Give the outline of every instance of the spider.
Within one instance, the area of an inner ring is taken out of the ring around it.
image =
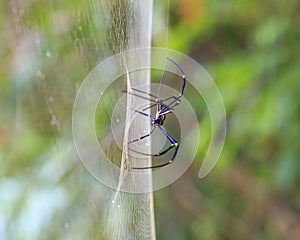
[[[181,100],[180,99],[183,95],[186,83],[186,78],[185,74],[183,70],[176,62],[169,58],[166,58],[176,66],[182,75],[182,85],[179,96],[172,96],[164,99],[160,99],[159,97],[147,92],[138,89],[132,88],[130,89],[134,92],[122,91],[132,95],[136,97],[142,98],[150,101],[152,104],[141,111],[137,110],[134,110],[135,112],[147,117],[150,118],[150,122],[152,127],[151,131],[147,134],[128,142],[130,144],[141,140],[148,137],[157,129],[166,137],[170,144],[168,148],[158,153],[154,154],[148,154],[140,152],[130,149],[132,151],[143,155],[155,157],[164,155],[172,149],[175,148],[172,158],[168,162],[159,165],[144,167],[132,167],[132,169],[150,169],[163,167],[172,163],[176,157],[179,147],[179,143],[162,127],[166,119],[166,115],[173,113],[175,107],[180,104]],[[148,114],[144,111],[148,109],[154,108],[156,106],[155,115]],[[168,104],[164,103],[168,101],[172,101]],[[141,94],[147,95],[147,97],[140,95]]]

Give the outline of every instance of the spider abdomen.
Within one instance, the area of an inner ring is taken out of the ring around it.
[[[165,115],[162,115],[158,116],[158,117],[154,119],[154,124],[161,125],[163,125],[164,121],[166,118],[166,116]]]

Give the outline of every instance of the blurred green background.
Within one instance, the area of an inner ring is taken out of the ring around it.
[[[295,0],[283,1],[275,0],[253,1],[215,0],[170,0],[170,12],[168,47],[187,54],[202,64],[214,79],[222,95],[227,112],[228,130],[224,149],[216,167],[205,179],[198,179],[197,175],[210,139],[210,118],[203,105],[199,107],[199,123],[202,138],[197,157],[188,171],[178,181],[154,194],[157,239],[300,239],[300,166],[299,162],[300,148],[300,96],[299,92],[300,60],[300,2]],[[102,221],[99,215],[105,204],[105,189],[88,174],[79,160],[73,147],[71,127],[72,108],[77,89],[86,76],[99,62],[112,54],[109,49],[119,50],[112,46],[105,19],[106,12],[99,1],[92,0],[84,1],[76,0],[24,1],[6,0],[1,2],[0,29],[0,199],[0,239],[102,239]],[[153,46],[165,47],[167,2],[155,0],[154,5]]]

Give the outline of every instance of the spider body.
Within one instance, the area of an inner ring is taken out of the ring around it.
[[[166,118],[166,116],[159,116],[159,117],[153,120],[152,122],[154,125],[158,125],[162,126],[164,122],[164,121]]]
[[[161,114],[161,105],[159,100],[157,100],[157,110],[155,116],[155,118],[151,120],[151,124],[155,126],[159,126],[157,125],[161,126],[163,125],[166,118],[166,115],[165,114],[161,115],[160,112]]]
[[[162,167],[171,164],[174,160],[177,154],[179,147],[179,143],[162,127],[166,119],[166,115],[173,113],[175,107],[180,104],[181,100],[179,99],[183,96],[184,88],[185,90],[186,79],[185,75],[182,69],[176,62],[169,58],[166,58],[175,65],[182,75],[182,85],[179,96],[172,96],[164,99],[160,99],[160,98],[152,94],[138,89],[132,88],[133,92],[129,92],[123,91],[134,96],[145,99],[153,103],[151,105],[145,108],[140,111],[136,109],[133,111],[149,118],[150,118],[150,122],[152,127],[150,133],[133,140],[127,143],[130,144],[139,141],[149,136],[157,129],[169,140],[170,146],[166,149],[158,153],[154,154],[148,154],[137,151],[133,149],[130,149],[131,151],[142,155],[155,157],[160,156],[166,154],[170,150],[174,148],[175,149],[171,159],[167,162],[159,165],[144,167],[132,167],[132,169],[149,169]],[[155,108],[155,115],[152,115],[145,112],[145,110]]]

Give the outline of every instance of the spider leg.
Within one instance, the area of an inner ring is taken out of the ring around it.
[[[159,104],[157,103],[153,104],[152,104],[147,107],[141,110],[144,111],[153,107],[157,106]],[[169,108],[168,105],[164,104],[162,101],[158,103],[163,107]]]
[[[161,130],[161,131],[167,138],[170,142],[171,144],[170,149],[174,147],[175,147],[175,151],[170,161],[170,163],[174,160],[177,154],[177,152],[179,148],[179,143],[165,130],[161,127],[158,128]]]
[[[128,143],[128,144],[139,141],[145,138],[150,136],[154,131],[156,129],[154,126],[153,129],[150,131],[151,132],[143,136],[133,140],[129,142]]]
[[[151,104],[151,105],[141,110],[144,111],[153,107],[157,105],[157,103],[153,104]]]
[[[183,94],[185,88],[186,82],[186,78],[185,74],[183,70],[176,62],[171,59],[167,57],[167,59],[173,63],[175,66],[176,64],[176,66],[182,75],[182,85],[180,93],[181,94],[177,97],[181,97]]]
[[[177,100],[179,98],[173,96],[171,97],[170,97],[154,104],[152,104],[147,107],[141,110],[144,111],[148,109],[152,108],[158,105],[159,103],[162,107],[164,107],[159,110],[160,112],[159,116],[162,115],[167,114],[173,112],[174,109],[173,108],[180,103],[180,100]],[[169,99],[170,99],[175,97],[176,101],[179,101],[179,103],[173,106],[170,105],[174,104],[175,100],[171,102],[171,103],[167,105],[162,102]],[[165,111],[168,110],[170,111]]]
[[[180,97],[172,96],[167,98],[166,98],[161,101],[164,101],[162,102],[167,101],[171,99],[175,99],[171,102],[178,102],[178,104],[181,102]]]
[[[141,96],[137,94],[124,90],[122,90],[123,93],[127,93],[134,96],[147,100],[151,102],[157,103],[156,102],[156,101],[152,99],[150,99],[146,97]]]
[[[131,109],[134,111],[140,114],[150,118],[153,119],[155,119],[155,116],[151,115],[141,111],[135,109]]]
[[[162,102],[168,101],[168,100],[173,99],[175,100],[171,101],[168,105],[165,105],[169,107],[169,108],[173,108],[181,103],[180,97],[172,96],[170,97],[169,97],[165,99],[162,100]]]
[[[165,115],[171,113],[175,112],[174,111],[174,109],[168,109],[170,110],[166,109],[166,111],[162,111],[158,116]]]
[[[167,138],[171,144],[168,148],[163,151],[153,155],[149,154],[142,153],[131,149],[130,150],[137,153],[148,156],[161,156],[165,154],[171,149],[175,147],[175,150],[173,155],[170,161],[166,163],[158,165],[147,167],[132,167],[132,169],[149,169],[162,167],[170,164],[173,162],[177,154],[179,147],[179,145],[177,141],[166,131],[161,127],[159,125],[158,127],[161,131]]]
[[[151,97],[153,97],[157,99],[158,99],[158,97],[152,94],[145,91],[140,90],[135,88],[130,88],[133,90],[141,93],[146,94]]]
[[[172,96],[172,97],[167,98],[163,100],[162,101],[162,102],[166,100],[168,100],[174,98],[174,100],[170,103],[167,105],[166,105],[162,103],[163,109],[162,107],[158,116],[165,115],[171,113],[173,113],[174,109],[174,107],[178,105],[180,102],[180,100],[176,97]]]

